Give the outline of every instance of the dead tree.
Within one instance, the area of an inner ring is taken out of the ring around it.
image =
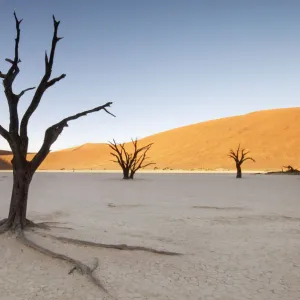
[[[133,152],[129,153],[126,149],[124,143],[118,145],[114,139],[113,142],[109,142],[109,146],[112,150],[111,155],[115,157],[115,160],[111,160],[119,165],[122,169],[123,173],[123,179],[127,180],[128,179],[133,179],[135,174],[138,170],[154,164],[153,162],[146,163],[144,162],[148,159],[147,154],[153,144],[151,143],[138,149],[138,143],[137,138],[136,140],[132,140]]]
[[[300,171],[299,170],[294,168],[290,165],[286,166],[284,166],[282,167],[288,170],[284,172],[288,173],[299,173]]]
[[[6,61],[11,65],[6,73],[0,72],[0,76],[3,80],[4,90],[9,109],[9,113],[10,121],[8,130],[0,125],[0,134],[8,143],[11,149],[13,156],[12,162],[13,174],[13,186],[10,207],[8,217],[2,224],[2,229],[8,230],[9,229],[24,229],[28,223],[26,216],[29,186],[35,172],[50,152],[50,147],[57,139],[62,132],[64,128],[68,126],[68,122],[79,118],[88,114],[102,110],[112,115],[107,109],[112,103],[110,102],[92,109],[68,117],[49,127],[45,132],[43,144],[31,161],[27,160],[29,138],[28,135],[28,124],[30,119],[37,109],[44,94],[47,90],[67,75],[63,74],[57,77],[51,78],[57,44],[62,38],[58,36],[58,29],[60,22],[53,17],[54,30],[50,54],[45,53],[45,69],[44,74],[37,88],[33,87],[27,88],[17,94],[13,89],[13,84],[20,70],[19,66],[21,62],[19,55],[20,31],[20,26],[22,21],[17,18],[16,13],[14,13],[17,34],[15,39],[14,58],[12,59],[7,58]],[[24,94],[31,90],[36,90],[29,105],[21,119],[18,112],[18,105],[21,98]]]
[[[228,156],[234,160],[236,165],[237,173],[236,178],[242,178],[242,172],[241,165],[247,160],[251,160],[254,162],[256,161],[251,157],[247,156],[249,153],[249,151],[245,151],[245,149],[240,149],[240,143],[235,153],[232,149],[231,149]]]
[[[24,245],[55,259],[66,261],[73,266],[69,274],[77,270],[83,275],[87,277],[104,292],[108,293],[99,279],[95,277],[94,272],[98,265],[98,261],[96,258],[91,267],[80,261],[63,254],[52,251],[30,240],[24,230],[26,228],[37,227],[41,229],[50,229],[50,226],[44,223],[36,224],[26,219],[28,195],[29,187],[35,172],[50,152],[50,147],[57,139],[69,122],[91,113],[103,110],[113,116],[107,109],[112,103],[110,102],[92,109],[70,116],[51,126],[45,131],[44,140],[42,145],[31,161],[27,160],[29,138],[27,132],[29,120],[38,107],[43,96],[47,89],[51,87],[67,75],[63,74],[58,77],[51,78],[56,46],[61,39],[57,34],[60,22],[53,16],[54,30],[50,55],[45,54],[45,72],[36,90],[28,108],[19,122],[18,106],[19,100],[26,92],[36,88],[29,88],[25,89],[18,94],[13,91],[13,84],[19,72],[19,65],[21,61],[19,57],[20,27],[21,22],[14,12],[17,34],[15,45],[14,58],[5,60],[12,65],[6,73],[0,72],[0,78],[2,78],[6,97],[9,108],[10,121],[8,130],[0,125],[0,134],[9,144],[13,154],[12,164],[13,170],[13,187],[8,218],[0,221],[0,234],[9,231],[15,233],[18,241]],[[156,254],[169,255],[179,255],[181,254],[139,246],[119,245],[113,245],[98,243],[94,243],[90,241],[63,238],[52,235],[42,236],[55,239],[61,242],[72,243],[78,245],[83,245],[92,247],[107,248],[116,250],[139,251],[145,251]],[[33,234],[39,235],[41,233],[33,231]]]

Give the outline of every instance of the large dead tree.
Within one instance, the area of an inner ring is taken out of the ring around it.
[[[111,154],[116,159],[112,160],[112,161],[120,165],[122,169],[123,173],[123,179],[133,179],[135,174],[138,170],[154,164],[156,163],[151,162],[146,162],[148,158],[147,154],[153,144],[153,142],[145,146],[139,148],[137,139],[132,141],[133,151],[131,154],[125,147],[125,143],[117,144],[114,139],[113,142],[109,142],[109,146],[112,150]]]
[[[5,232],[10,231],[16,235],[18,241],[31,248],[50,257],[68,262],[73,266],[69,273],[70,274],[76,270],[87,277],[104,292],[108,292],[97,277],[93,273],[98,265],[98,260],[95,259],[92,267],[80,261],[63,254],[52,251],[34,242],[25,235],[24,229],[29,229],[37,226],[40,230],[45,229],[51,229],[51,227],[45,223],[40,223],[36,224],[26,219],[27,206],[29,186],[35,172],[47,156],[50,151],[50,147],[57,139],[65,127],[67,127],[69,121],[75,120],[88,114],[102,110],[114,116],[107,109],[112,103],[110,102],[92,109],[70,116],[51,126],[46,130],[43,143],[40,149],[36,154],[31,161],[27,160],[29,138],[28,137],[28,124],[31,117],[36,110],[46,90],[65,77],[67,75],[63,74],[58,77],[51,78],[56,46],[61,39],[57,34],[60,22],[57,21],[53,15],[54,31],[50,55],[45,54],[45,72],[35,92],[31,102],[20,122],[19,120],[18,107],[19,99],[28,91],[36,89],[34,87],[25,89],[19,93],[13,92],[13,84],[19,72],[19,65],[21,61],[19,57],[20,27],[21,22],[14,12],[17,34],[15,45],[14,58],[5,60],[12,65],[6,73],[0,72],[0,78],[2,78],[6,97],[9,108],[10,121],[8,130],[0,125],[0,134],[10,145],[13,155],[12,163],[13,171],[13,186],[10,206],[8,218],[0,221],[0,234]],[[179,255],[181,254],[139,246],[131,246],[123,244],[119,245],[113,245],[75,239],[70,239],[56,236],[40,232],[33,231],[32,234],[43,236],[45,238],[50,238],[62,243],[69,243],[81,246],[83,245],[93,247],[132,251],[146,251],[154,254],[171,255]]]
[[[7,58],[6,61],[11,65],[6,73],[0,72],[0,76],[3,80],[4,91],[8,104],[10,121],[8,130],[0,125],[0,135],[8,142],[13,154],[12,164],[13,172],[13,186],[10,206],[8,218],[2,224],[2,229],[24,229],[28,223],[26,216],[29,186],[35,172],[50,152],[50,147],[57,139],[65,127],[67,127],[69,121],[75,120],[88,114],[102,110],[111,114],[107,109],[112,103],[110,102],[92,109],[68,117],[49,127],[45,132],[43,144],[31,161],[27,160],[29,138],[28,135],[28,125],[30,119],[37,109],[44,94],[47,90],[67,75],[63,74],[57,77],[51,78],[57,44],[62,38],[58,36],[58,29],[60,22],[53,17],[54,30],[50,54],[45,53],[45,69],[44,74],[37,88],[33,87],[27,88],[17,94],[13,89],[13,84],[20,70],[19,65],[21,62],[19,55],[20,31],[20,26],[22,21],[17,18],[16,13],[14,13],[17,34],[15,39],[14,58],[12,59]],[[18,112],[18,105],[21,98],[26,92],[36,89],[29,106],[21,119]]]
[[[243,163],[247,160],[250,160],[254,162],[256,161],[251,157],[247,156],[249,153],[249,151],[244,150],[246,149],[240,149],[240,143],[236,151],[234,151],[231,149],[228,156],[234,160],[236,165],[237,173],[236,178],[242,178],[242,171],[241,167]]]

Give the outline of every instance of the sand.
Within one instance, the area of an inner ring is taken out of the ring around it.
[[[51,224],[61,228],[52,228],[52,234],[106,243],[122,243],[152,247],[157,249],[180,252],[183,256],[164,256],[140,251],[129,252],[68,245],[29,233],[29,237],[44,246],[92,264],[94,257],[99,259],[99,266],[95,273],[112,296],[111,298],[92,285],[87,279],[76,272],[68,276],[70,265],[47,257],[23,246],[9,236],[0,236],[0,281],[1,299],[103,299],[200,300],[280,299],[293,300],[300,298],[300,235],[299,176],[271,176],[246,174],[244,179],[236,180],[232,174],[137,174],[137,179],[129,182],[120,180],[120,174],[48,173],[38,173],[33,180],[27,216],[36,222],[58,222]],[[11,173],[3,172],[0,176],[0,216],[5,217],[9,204]]]
[[[249,149],[256,162],[246,161],[243,167],[248,170],[261,170],[270,171],[281,170],[282,166],[290,165],[300,169],[300,143],[299,139],[300,131],[300,108],[290,108],[261,111],[244,115],[204,122],[175,129],[153,135],[141,140],[142,144],[154,143],[149,155],[152,161],[156,163],[156,168],[162,169],[166,168],[188,170],[194,169],[211,170],[218,169],[231,170],[235,168],[233,161],[227,155],[230,149],[236,147],[241,143],[243,147]],[[70,169],[89,170],[117,169],[117,165],[111,162],[110,149],[106,144],[86,144],[81,146],[50,153],[45,162],[41,165],[41,169],[52,170]],[[2,155],[0,150],[0,169],[4,162],[10,163],[11,155]]]

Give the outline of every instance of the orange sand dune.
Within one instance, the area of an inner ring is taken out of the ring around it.
[[[141,140],[140,144],[155,142],[149,153],[152,161],[156,162],[156,167],[160,169],[166,168],[187,170],[194,169],[234,169],[233,161],[227,157],[229,149],[240,144],[251,151],[251,155],[256,159],[256,163],[245,162],[244,169],[251,170],[278,170],[284,165],[290,164],[295,167],[300,167],[300,108],[288,108],[255,112],[249,114],[204,122],[175,129],[153,135]],[[96,170],[119,168],[111,161],[110,150],[106,144],[86,144],[81,146],[51,153],[42,165],[40,169],[92,169]]]
[[[0,170],[7,170],[11,169],[11,162],[10,164],[11,156],[10,154],[11,152],[3,150],[0,150]]]

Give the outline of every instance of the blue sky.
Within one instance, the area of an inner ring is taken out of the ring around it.
[[[114,138],[118,141],[125,141],[131,138],[147,136],[162,131],[202,121],[265,109],[299,106],[300,92],[300,1],[254,0],[250,1],[216,0],[199,1],[185,0],[98,0],[80,1],[54,0],[50,1],[30,0],[0,0],[0,36],[1,40],[0,57],[0,71],[5,72],[8,66],[4,59],[12,56],[15,36],[13,13],[15,8],[19,18],[23,18],[20,49],[21,70],[15,85],[15,91],[37,85],[44,72],[44,51],[50,47],[53,27],[51,14],[61,21],[59,35],[65,38],[58,44],[53,72],[54,77],[66,72],[67,77],[48,90],[30,123],[30,151],[36,151],[41,146],[45,128],[69,115],[110,101],[114,102],[111,111],[118,116],[114,118],[101,112],[70,123],[51,149],[55,150],[91,142],[106,142]],[[5,97],[2,91],[0,97],[0,124],[8,126],[8,111]],[[29,92],[21,101],[19,110],[22,115],[33,93]],[[0,149],[8,149],[6,142],[0,138]]]

